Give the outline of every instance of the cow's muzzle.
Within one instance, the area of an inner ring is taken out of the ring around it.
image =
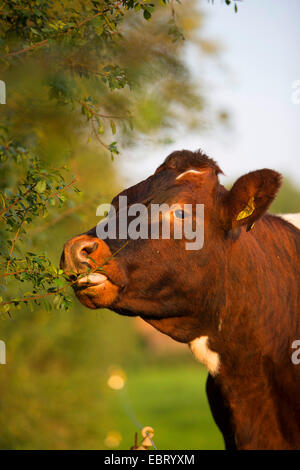
[[[101,263],[103,264],[105,260],[102,252],[107,252],[108,248],[103,241],[96,238],[92,238],[86,235],[81,235],[71,239],[65,244],[61,258],[60,265],[61,268],[68,277],[70,281],[75,281],[80,273],[94,272],[102,268]]]
[[[115,300],[120,289],[124,288],[127,282],[127,279],[123,269],[121,269],[118,262],[111,252],[107,244],[102,240],[86,234],[74,237],[65,244],[61,258],[60,266],[66,276],[71,283],[75,291],[77,296],[82,303],[91,308],[108,307]]]

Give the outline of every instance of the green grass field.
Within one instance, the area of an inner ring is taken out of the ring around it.
[[[134,443],[134,436],[139,424],[152,426],[155,430],[154,443],[159,450],[178,449],[224,449],[222,438],[212,418],[205,393],[206,371],[189,352],[177,354],[168,351],[163,354],[157,352],[145,343],[144,337],[136,331],[134,322],[106,311],[91,313],[85,310],[78,312],[60,312],[52,314],[37,309],[33,311],[21,311],[12,319],[1,322],[1,338],[7,343],[7,364],[0,367],[0,449],[119,449],[128,450]],[[108,386],[108,379],[115,368],[122,370],[126,376],[125,387],[120,390],[114,390]],[[112,443],[107,437],[115,434],[119,435],[118,442]]]
[[[131,370],[128,376],[128,383],[123,390],[113,392],[115,396],[115,415],[117,427],[123,438],[119,449],[129,449],[134,440],[134,433],[136,429],[136,417],[143,426],[148,425],[153,427],[155,431],[154,442],[157,448],[161,450],[182,449],[224,449],[223,439],[212,418],[205,392],[205,385],[207,374],[204,368],[196,363],[193,365],[184,364],[168,366],[168,367],[157,365],[135,371]]]

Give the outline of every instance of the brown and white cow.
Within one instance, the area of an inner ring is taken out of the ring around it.
[[[175,340],[189,344],[196,357],[206,365],[210,373],[207,383],[207,393],[213,416],[224,437],[226,449],[300,449],[300,366],[291,360],[293,342],[300,339],[300,263],[300,230],[281,218],[265,213],[280,187],[282,177],[275,171],[264,169],[248,173],[237,180],[230,191],[219,184],[218,175],[221,171],[215,162],[201,152],[184,151],[173,152],[151,177],[120,193],[127,196],[129,205],[140,202],[147,206],[165,203],[183,208],[183,204],[205,204],[205,241],[202,249],[194,251],[185,250],[185,239],[144,239],[130,240],[125,245],[123,239],[98,239],[95,228],[68,241],[65,245],[60,266],[70,275],[78,299],[89,308],[108,308],[122,315],[138,316]],[[177,223],[175,214],[168,214],[173,224]],[[105,275],[96,268],[105,266]],[[112,202],[118,209],[118,196]]]

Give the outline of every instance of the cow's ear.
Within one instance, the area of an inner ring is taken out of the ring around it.
[[[226,195],[224,203],[225,225],[227,230],[245,225],[248,232],[252,227],[254,222],[264,214],[274,199],[280,187],[282,178],[280,174],[272,170],[266,169],[262,169],[244,175],[237,180],[231,189]]]

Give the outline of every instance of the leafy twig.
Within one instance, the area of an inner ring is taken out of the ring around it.
[[[6,54],[4,57],[18,56],[25,53],[29,52],[29,51],[39,47],[43,47],[49,44],[49,39],[46,39],[18,51],[11,52]],[[109,11],[109,9],[108,9],[101,11],[90,17],[83,20],[76,25],[72,27],[71,27],[66,31],[62,31],[58,33],[58,37],[64,34],[68,34],[72,31],[79,28],[85,24],[99,16],[104,14],[104,13]]]

